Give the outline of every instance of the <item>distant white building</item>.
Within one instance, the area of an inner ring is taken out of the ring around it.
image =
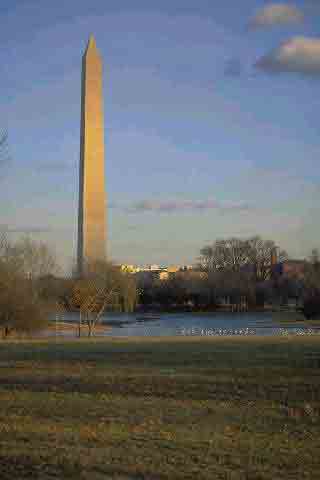
[[[120,266],[122,272],[131,273],[136,273],[140,271],[140,267],[139,267],[135,265],[126,264],[122,264],[121,267]]]
[[[160,279],[164,280],[177,273],[182,272],[190,271],[194,268],[190,265],[183,265],[185,266],[177,265],[171,265],[167,266],[155,264],[146,265],[142,266],[138,266],[133,264],[121,264],[120,267],[121,271],[134,274],[142,272],[148,273],[148,272],[153,274],[153,276],[158,275]]]

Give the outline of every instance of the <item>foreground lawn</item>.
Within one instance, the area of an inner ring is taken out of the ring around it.
[[[112,478],[159,479],[273,479],[320,479],[320,374],[320,335],[288,338],[235,337],[231,338],[196,337],[154,338],[111,338],[67,341],[9,341],[0,343],[0,479],[105,479]]]

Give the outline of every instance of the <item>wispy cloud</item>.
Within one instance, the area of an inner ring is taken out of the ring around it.
[[[272,73],[290,72],[314,76],[320,75],[320,38],[311,38],[299,36],[282,43],[280,46],[264,56],[255,64],[256,67]]]
[[[304,20],[304,16],[302,12],[296,7],[292,5],[288,5],[283,3],[277,3],[266,6],[260,9],[249,22],[248,29],[253,29],[266,28],[278,25],[284,25],[301,24]]]
[[[52,231],[53,230],[49,227],[28,226],[15,227],[11,227],[7,226],[8,225],[2,226],[0,224],[0,232],[8,233],[23,234],[27,235],[32,234],[47,233]]]
[[[213,199],[206,200],[163,200],[143,200],[128,206],[113,205],[113,207],[124,209],[128,213],[146,213],[150,212],[167,213],[177,213],[187,211],[206,211],[210,210],[231,211],[246,211],[250,209],[250,206],[241,202],[233,202],[227,203],[219,202]]]

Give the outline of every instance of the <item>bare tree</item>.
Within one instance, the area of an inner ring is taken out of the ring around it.
[[[207,272],[219,270],[225,270],[238,271],[249,262],[249,250],[248,241],[232,237],[234,238],[217,240],[212,246],[207,246],[201,249],[200,254],[200,264]]]
[[[21,273],[16,264],[6,260],[3,256],[0,259],[0,328],[2,328],[4,338],[13,331],[20,332],[18,331],[29,332],[43,328],[47,324],[49,313],[48,305],[37,297],[32,290],[30,282]]]
[[[10,241],[6,229],[2,229],[0,232],[0,259],[1,263],[7,266],[12,272],[15,271],[16,273],[21,272],[21,263],[19,259],[15,254],[16,250],[14,245]]]
[[[7,144],[7,141],[8,137],[7,132],[3,131],[0,131],[0,148],[2,153]]]
[[[305,295],[309,297],[319,297],[320,291],[320,255],[318,249],[313,249],[308,259],[305,264],[304,271],[304,277]]]
[[[5,230],[1,230],[0,233],[0,259],[2,259],[6,258],[8,253],[9,247],[9,242],[7,233]]]
[[[281,263],[288,259],[288,255],[286,251],[279,249],[276,245],[274,241],[270,240],[265,240],[258,236],[247,239],[248,247],[248,261],[253,268],[253,272],[257,281],[264,281],[270,278],[272,274],[273,263],[274,259],[277,263]]]
[[[24,237],[13,245],[12,253],[19,261],[22,270],[27,277],[32,281],[51,274],[57,273],[58,267],[55,255],[47,245],[43,241],[38,242],[33,240],[28,237]]]
[[[223,240],[218,240],[211,246],[204,247],[200,252],[200,264],[205,271],[210,272],[221,270],[237,272],[246,269],[255,275],[257,281],[263,281],[270,278],[274,253],[277,252],[277,261],[282,262],[288,258],[287,252],[278,249],[274,241],[270,240],[263,240],[260,236],[245,239],[232,238]]]
[[[101,318],[107,307],[113,300],[116,293],[116,287],[109,284],[107,284],[97,277],[91,277],[87,278],[83,278],[75,281],[72,294],[72,303],[79,308],[79,337],[81,334],[81,323],[85,322],[88,328],[88,336],[93,336],[96,325],[100,322]]]
[[[320,269],[320,256],[319,249],[315,248],[311,251],[311,255],[309,257],[309,262],[314,268],[319,269]]]
[[[241,239],[233,238],[222,240],[217,240],[213,245],[204,247],[200,252],[200,266],[207,274],[207,281],[215,284],[215,290],[217,295],[231,299],[238,304],[241,298],[247,304],[256,304],[258,293],[261,298],[261,286],[268,280],[273,279],[274,264],[283,262],[289,257],[284,250],[280,250],[272,240],[265,240],[258,236],[246,239]]]
[[[303,306],[302,311],[306,319],[320,319],[320,255],[318,249],[313,249],[308,259],[305,263],[304,269],[303,288]]]
[[[0,130],[0,167],[6,166],[5,165],[9,159],[8,146],[8,135],[6,131],[2,130]]]
[[[119,284],[115,269],[112,264],[102,261],[96,262],[87,262],[81,276],[72,280],[71,290],[67,302],[69,308],[79,311],[79,324],[78,335],[81,336],[81,328],[82,324],[86,324],[88,328],[88,336],[92,336],[96,327],[99,323],[106,309],[118,301],[121,288]]]
[[[50,314],[54,311],[52,300],[40,295],[39,282],[40,276],[52,271],[56,264],[54,258],[46,244],[23,240],[14,243],[9,240],[6,230],[0,233],[0,326],[7,335],[11,331],[31,331],[44,326],[47,322]]]

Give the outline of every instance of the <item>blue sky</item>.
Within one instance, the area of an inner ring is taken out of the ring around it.
[[[106,184],[108,199],[109,254],[114,261],[134,263],[193,263],[203,245],[222,237],[260,235],[274,240],[293,257],[303,257],[319,245],[320,149],[319,123],[320,43],[320,6],[317,0],[282,2],[242,0],[240,9],[233,2],[164,0],[160,2],[110,0],[20,1],[1,0],[0,65],[0,123],[8,129],[11,160],[0,172],[0,223],[12,231],[15,237],[26,233],[37,239],[45,240],[55,249],[62,265],[69,268],[76,249],[80,110],[81,57],[90,34],[94,34],[104,60],[105,135],[106,145]]]

